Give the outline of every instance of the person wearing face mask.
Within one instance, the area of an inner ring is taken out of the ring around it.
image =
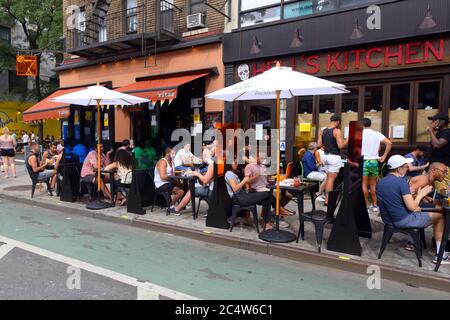
[[[432,121],[431,125],[427,129],[430,135],[431,145],[431,152],[429,162],[431,163],[435,162],[439,162],[444,164],[448,167],[450,167],[450,128],[448,128],[449,122],[449,117],[446,113],[442,112],[437,114],[432,117],[427,118]],[[443,181],[435,183],[435,189],[437,189],[440,194],[445,194],[446,189],[450,184],[450,173],[447,172],[447,174]]]
[[[176,215],[180,215],[180,211],[186,206],[190,199],[189,193],[187,193],[180,203],[176,206],[174,205],[183,197],[184,193],[183,189],[178,185],[177,181],[170,178],[170,176],[175,176],[175,169],[173,161],[175,157],[175,151],[171,147],[167,147],[164,152],[164,157],[159,160],[156,165],[154,172],[154,182],[156,187],[158,191],[162,191],[167,192],[171,195],[171,200],[170,213]]]
[[[420,203],[432,190],[431,186],[426,186],[417,190],[415,198],[411,192],[410,187],[407,181],[404,177],[408,171],[408,163],[412,163],[412,159],[407,159],[400,155],[394,155],[389,159],[387,164],[390,171],[388,175],[379,181],[377,188],[377,196],[382,218],[385,224],[394,225],[399,228],[411,229],[412,228],[425,228],[432,225],[434,229],[434,237],[436,240],[437,250],[439,250],[444,228],[444,219],[443,215],[437,212],[421,212]],[[450,257],[445,253],[442,264],[450,264]],[[437,259],[435,256],[432,263],[436,263]]]

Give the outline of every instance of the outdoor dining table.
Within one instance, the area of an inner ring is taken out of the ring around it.
[[[179,175],[170,175],[168,176],[170,179],[183,181],[183,182],[187,188],[189,188],[191,195],[191,204],[193,215],[193,220],[197,219],[196,207],[195,200],[195,184],[197,180],[197,177],[188,175],[181,174]]]
[[[285,185],[281,183],[280,185],[280,189],[282,193],[288,192],[297,198],[298,214],[304,213],[304,193],[309,191],[311,198],[313,212],[315,209],[315,197],[314,195],[315,185],[311,183],[302,183],[299,187],[289,185]],[[266,188],[270,189],[271,193],[276,189],[276,184],[269,184]]]
[[[439,250],[436,266],[434,271],[437,272],[441,264],[450,234],[450,207],[449,203],[447,199],[444,199],[442,204],[443,206],[443,213],[445,216],[444,228],[443,235]]]
[[[111,194],[114,195],[115,193],[115,176],[116,170],[104,170],[102,167],[101,172],[102,175],[106,174],[109,174],[109,178],[110,188]],[[115,206],[115,203],[112,205]]]

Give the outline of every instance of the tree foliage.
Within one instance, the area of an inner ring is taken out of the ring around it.
[[[14,60],[11,62],[11,53],[19,49],[40,51],[44,49],[49,51],[58,50],[62,50],[63,23],[62,0],[0,0],[0,21],[4,21],[11,26],[18,24],[25,35],[27,42],[24,47],[12,47],[4,44],[0,46],[0,59],[5,58],[4,62],[0,64],[0,68],[6,69],[11,67],[11,63],[14,65]],[[38,77],[36,77],[36,98],[41,99],[41,84]]]

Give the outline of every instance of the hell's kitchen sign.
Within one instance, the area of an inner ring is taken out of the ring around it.
[[[438,40],[417,41],[405,42],[400,44],[353,49],[316,54],[300,54],[275,60],[258,61],[236,66],[236,77],[241,80],[257,75],[266,71],[275,66],[278,60],[281,60],[283,66],[292,67],[294,70],[313,75],[331,75],[378,71],[383,71],[406,68],[430,66],[444,64],[450,64],[450,39],[436,39]]]

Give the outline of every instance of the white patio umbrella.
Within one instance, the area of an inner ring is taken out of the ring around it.
[[[241,82],[206,95],[206,98],[230,101],[270,99],[276,99],[277,115],[277,127],[280,128],[280,99],[289,99],[298,96],[325,95],[332,95],[348,93],[344,85],[322,79],[302,73],[294,71],[289,67],[281,67],[279,61],[276,67],[274,67],[264,73]],[[280,151],[277,151],[277,158],[276,201],[276,229],[262,232],[260,238],[267,241],[276,242],[289,242],[295,240],[295,235],[289,232],[279,230],[279,214],[280,192]],[[280,136],[278,133],[277,144],[280,145]]]
[[[101,176],[100,172],[100,153],[101,131],[100,112],[101,106],[127,106],[150,102],[148,101],[150,100],[118,92],[104,87],[98,84],[95,86],[91,86],[85,89],[67,94],[56,97],[47,101],[86,106],[97,106],[97,131],[98,143],[97,148],[98,170],[98,174],[97,179],[98,183],[98,191],[100,191],[100,185],[99,181]]]

